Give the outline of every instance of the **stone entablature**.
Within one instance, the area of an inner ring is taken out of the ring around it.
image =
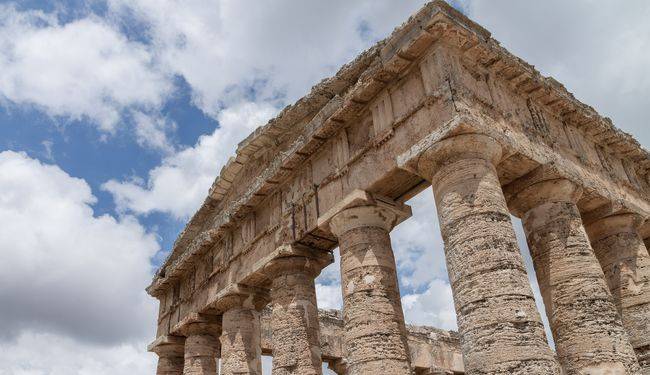
[[[545,220],[558,220],[567,225],[578,226],[577,232],[563,233],[593,251],[583,226],[614,215],[633,214],[638,218],[636,247],[650,237],[650,224],[640,224],[650,215],[650,157],[638,143],[570,94],[555,79],[542,77],[534,68],[501,47],[488,32],[440,0],[429,3],[390,36],[342,68],[337,75],[316,85],[310,93],[245,139],[216,179],[204,203],[180,236],[147,292],[159,299],[158,337],[174,334],[195,314],[230,314],[223,301],[236,297],[247,302],[250,319],[256,320],[254,311],[267,302],[268,290],[279,288],[268,265],[288,257],[298,264],[310,259],[321,267],[331,262],[331,250],[344,243],[352,254],[369,250],[358,247],[370,243],[378,263],[342,265],[342,272],[354,280],[357,266],[373,278],[393,278],[392,251],[386,239],[395,222],[381,225],[380,220],[395,211],[407,212],[406,200],[433,184],[440,215],[449,215],[448,227],[443,229],[448,268],[457,267],[464,272],[449,271],[455,297],[462,335],[471,343],[471,334],[481,335],[469,310],[476,292],[466,278],[476,277],[473,269],[463,270],[454,255],[468,250],[452,241],[462,237],[481,249],[494,241],[501,251],[494,264],[521,271],[521,259],[507,258],[507,249],[517,248],[508,213],[524,218],[529,211],[545,212]],[[517,312],[535,331],[527,344],[541,355],[532,371],[555,371],[554,359],[546,350],[536,310],[524,271],[508,276],[494,271],[494,284],[519,281],[489,298],[507,299],[512,290],[524,290],[520,297],[526,307]],[[411,370],[398,337],[404,325],[397,287],[366,283],[382,293],[383,301],[365,300],[344,289],[349,306],[384,303],[397,313],[384,319],[385,335],[396,339],[391,348],[401,347],[390,360],[407,374]],[[534,209],[521,202],[529,185],[563,182],[580,192],[559,203],[554,195]],[[457,233],[456,210],[467,210],[466,225],[503,234],[500,238],[476,241],[472,233]],[[612,276],[607,287],[600,268],[582,276],[597,284],[603,300],[611,297]],[[561,254],[568,249],[555,243],[542,243],[530,238],[542,254]],[[466,362],[492,355],[470,345],[463,348]],[[475,177],[470,178],[443,171],[452,161]],[[626,302],[617,301],[589,314],[612,314]],[[481,196],[481,204],[461,206],[444,198],[457,196],[462,201]],[[377,348],[377,343],[358,341],[352,328],[346,343]],[[596,267],[607,255],[580,257],[582,263]],[[364,349],[357,358],[362,367],[375,359]],[[536,223],[530,225],[530,236],[554,226]],[[567,353],[566,360],[577,366],[583,353]],[[637,283],[650,283],[648,274],[634,274]],[[543,211],[550,207],[565,207],[554,216]],[[558,301],[546,310],[565,312]],[[360,228],[342,229],[358,218]],[[619,322],[609,328],[624,335]],[[498,219],[498,224],[484,218],[487,212]],[[650,298],[650,293],[642,292],[635,300]],[[568,290],[547,282],[548,289]],[[621,350],[630,343],[621,335]],[[548,265],[539,263],[538,277]],[[301,288],[306,302],[313,298]],[[297,315],[277,313],[289,320]],[[627,359],[616,365],[633,366]],[[634,324],[624,317],[626,329]],[[498,340],[505,351],[510,344]],[[635,346],[638,354],[649,349]],[[350,306],[345,311],[357,314]]]

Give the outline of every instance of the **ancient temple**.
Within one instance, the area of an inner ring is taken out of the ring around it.
[[[543,76],[530,65],[505,50],[487,31],[441,0],[428,4],[384,40],[370,48],[245,139],[217,177],[202,206],[187,225],[147,291],[160,302],[157,337],[148,348],[159,355],[158,374],[261,374],[261,354],[273,355],[273,374],[321,374],[325,361],[337,374],[650,374],[650,259],[647,247],[650,236],[650,157],[637,141],[577,99],[555,80]],[[405,325],[389,232],[398,224],[407,225],[411,210],[404,202],[424,189],[432,189],[443,238],[447,266],[458,322],[458,333]],[[343,312],[318,311],[314,279],[332,260],[332,250],[340,250]],[[556,348],[549,347],[511,221],[511,214],[522,220]]]

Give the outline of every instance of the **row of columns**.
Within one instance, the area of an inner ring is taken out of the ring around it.
[[[650,256],[637,230],[642,218],[632,213],[597,218],[584,225],[576,204],[582,192],[576,184],[540,168],[502,189],[495,167],[503,154],[499,143],[485,134],[461,134],[440,141],[422,154],[417,165],[418,173],[431,182],[444,243],[447,266],[454,299],[466,374],[650,374]],[[341,256],[345,360],[335,363],[339,374],[412,374],[395,262],[389,234],[405,212],[370,199],[356,200],[354,204],[343,205],[327,219],[327,226],[338,239]],[[271,282],[273,353],[273,374],[322,374],[314,278],[327,263],[320,257],[292,256],[274,260],[264,269]],[[216,355],[220,349],[222,374],[261,374],[259,322],[259,306],[251,302],[257,297],[243,294],[231,296],[224,302],[220,341],[214,327],[203,322],[182,332],[185,337],[184,350],[160,346],[158,374],[216,374]],[[549,346],[509,215],[511,211],[521,217],[556,348],[555,354]]]

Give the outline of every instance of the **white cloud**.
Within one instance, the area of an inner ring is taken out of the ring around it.
[[[164,212],[182,220],[192,215],[207,195],[208,190],[223,165],[234,152],[238,143],[257,127],[265,123],[277,111],[268,104],[243,103],[220,112],[218,116],[219,127],[210,135],[201,136],[195,146],[177,152],[163,159],[162,164],[150,171],[146,183],[135,181],[125,181],[109,180],[102,187],[113,194],[119,210],[143,214],[154,212]]]
[[[172,130],[176,129],[176,124],[167,118],[159,116],[152,116],[139,111],[135,111],[131,114],[136,125],[136,140],[141,146],[162,151],[168,154],[172,153],[174,149],[172,142],[168,139],[167,134]]]
[[[91,121],[104,131],[114,131],[124,111],[130,107],[145,110],[158,110],[172,89],[170,78],[155,65],[154,56],[145,45],[129,40],[105,20],[92,16],[67,23],[58,22],[57,14],[48,14],[38,11],[18,11],[13,5],[0,5],[0,100],[17,105],[33,105],[52,116]]]
[[[52,333],[88,343],[113,344],[153,335],[156,311],[155,302],[143,292],[151,277],[150,259],[159,248],[157,241],[133,218],[125,217],[118,220],[109,215],[95,216],[91,205],[97,201],[86,181],[70,176],[56,166],[43,164],[21,153],[7,151],[0,153],[0,270],[0,332],[4,343],[18,337],[28,340],[30,336],[20,336],[25,332]]]
[[[457,330],[456,316],[451,288],[447,280],[436,279],[430,282],[426,290],[422,293],[407,294],[402,297],[402,303],[406,322],[410,324],[432,326],[443,329],[450,330]]]
[[[144,342],[120,344],[113,346],[100,346],[81,343],[71,338],[60,335],[27,331],[20,334],[15,341],[1,341],[0,346],[0,375],[117,375],[154,374],[156,366],[156,355],[146,352],[146,346]]]
[[[417,289],[429,285],[434,279],[446,279],[447,275],[444,248],[438,221],[434,197],[431,189],[427,188],[406,203],[412,207],[412,216],[404,222],[397,226],[391,233],[391,240],[399,270],[399,279],[401,288]]]
[[[183,76],[192,88],[196,106],[215,116],[223,105],[236,102],[251,94],[251,88],[255,91],[254,96],[259,99],[273,99],[279,94],[285,94],[289,102],[305,94],[312,85],[336,71],[340,65],[346,62],[373,42],[364,36],[383,37],[419,7],[421,0],[400,2],[398,6],[390,0],[352,2],[341,0],[324,2],[280,0],[272,2],[219,0],[193,0],[189,1],[171,0],[110,0],[111,8],[118,16],[134,16],[146,25],[162,64],[170,71]],[[363,20],[369,30],[361,32]]]
[[[317,304],[320,309],[342,309],[342,290],[339,282],[330,284],[326,284],[316,283],[316,288]]]

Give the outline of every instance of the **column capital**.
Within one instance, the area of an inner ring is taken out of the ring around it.
[[[269,300],[269,295],[268,290],[261,288],[253,287],[240,284],[233,284],[222,290],[213,298],[209,304],[211,307],[222,313],[234,308],[247,308],[260,311],[262,309],[266,306]]]
[[[338,237],[343,233],[349,230],[360,227],[378,227],[383,228],[389,231],[399,223],[411,216],[411,210],[410,206],[392,200],[388,198],[372,194],[366,191],[356,189],[353,191],[318,219],[318,226],[326,232],[330,232]]]
[[[612,235],[624,232],[633,232],[638,233],[638,229],[644,223],[644,219],[639,213],[623,212],[590,220],[588,224],[585,227],[591,241],[594,242]]]
[[[572,181],[565,178],[556,173],[552,168],[545,166],[541,166],[507,185],[503,190],[509,207],[512,212],[521,217],[530,210],[543,204],[553,202],[557,203],[562,202],[566,202],[577,203],[582,194],[582,188]]]
[[[263,271],[267,278],[272,279],[276,277],[292,273],[301,272],[305,273],[314,279],[320,273],[322,269],[333,262],[333,256],[331,253],[320,250],[312,250],[312,254],[306,255],[299,255],[301,254],[280,257],[273,259],[266,264]]]
[[[206,314],[192,313],[184,318],[173,327],[172,326],[171,332],[176,335],[186,337],[199,334],[209,334],[218,337],[221,332],[221,320],[219,316]]]
[[[502,147],[498,141],[492,137],[488,135],[477,133],[464,133],[445,138],[432,145],[419,156],[416,168],[418,174],[428,180],[433,182],[436,178],[435,175],[445,166],[463,159],[479,159],[489,161],[495,166],[501,158],[502,154]]]
[[[183,357],[184,353],[185,337],[174,335],[162,335],[155,340],[147,346],[147,351],[155,353],[161,357]]]

